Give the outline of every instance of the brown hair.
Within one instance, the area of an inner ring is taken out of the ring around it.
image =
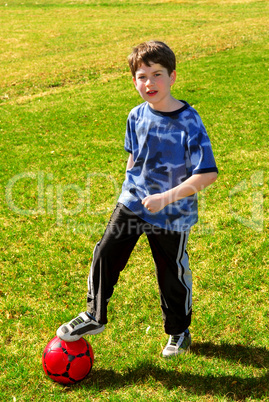
[[[148,66],[153,62],[154,63],[160,64],[167,69],[169,76],[176,67],[176,60],[174,52],[164,43],[159,41],[152,41],[154,40],[142,43],[134,48],[132,52],[128,57],[128,61],[133,77],[135,77],[136,72],[142,64],[142,63]]]

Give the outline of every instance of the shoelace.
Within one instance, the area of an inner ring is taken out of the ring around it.
[[[75,326],[80,324],[84,322],[83,318],[79,317],[75,318],[70,324],[70,325],[73,329]]]
[[[173,335],[171,339],[170,345],[175,346],[177,345],[178,340],[182,337],[184,337],[184,334],[179,334],[181,335]]]

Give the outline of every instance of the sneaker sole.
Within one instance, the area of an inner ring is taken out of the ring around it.
[[[172,354],[174,353],[172,353],[167,355],[163,354],[162,355],[163,358],[167,359],[180,356],[189,354],[190,352],[190,345],[188,348],[180,353],[181,352],[177,353]]]

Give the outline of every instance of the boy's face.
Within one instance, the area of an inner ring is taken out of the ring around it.
[[[161,111],[165,111],[167,108],[172,97],[170,91],[170,87],[174,84],[176,77],[176,71],[174,70],[169,77],[167,69],[160,64],[152,63],[148,66],[143,63],[136,72],[135,76],[133,79],[134,84],[140,95],[144,100],[148,102],[153,109]]]

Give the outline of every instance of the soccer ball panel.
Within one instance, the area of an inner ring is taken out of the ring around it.
[[[46,369],[51,373],[63,373],[66,371],[66,367],[68,363],[67,355],[63,354],[63,353],[61,349],[57,350],[51,350],[47,351],[45,355]]]
[[[76,358],[70,365],[70,367],[68,371],[69,375],[69,377],[73,379],[75,378],[77,382],[78,381],[81,380],[86,377],[89,373],[91,369],[92,365],[91,361],[88,356],[84,355],[84,356]]]

